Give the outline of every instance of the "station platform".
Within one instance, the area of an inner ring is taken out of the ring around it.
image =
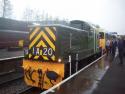
[[[114,59],[112,63],[111,62],[111,67],[108,69],[106,73],[102,79],[99,83],[95,90],[94,90],[92,94],[125,94],[125,57],[124,59],[124,63],[122,65],[118,62],[120,62],[118,56],[115,58]]]
[[[17,51],[9,51],[6,49],[0,49],[0,59],[9,58],[13,57],[22,56],[24,55],[24,51],[23,50]]]
[[[104,57],[81,72],[77,75],[73,77],[69,80],[67,81],[58,88],[60,89],[55,89],[54,92],[49,93],[45,93],[46,94],[125,94],[125,57],[124,60],[124,64],[122,65],[119,64],[119,59],[117,55],[114,59],[113,59],[110,54],[107,58],[106,54]],[[45,94],[43,93],[41,93],[41,94]]]

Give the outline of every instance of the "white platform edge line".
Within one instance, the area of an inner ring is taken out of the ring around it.
[[[72,78],[77,75],[81,72],[86,69],[93,64],[105,56],[105,54],[103,55],[94,61],[83,68],[69,77],[59,83],[47,90],[39,94],[46,94],[57,88],[61,85],[63,84]]]

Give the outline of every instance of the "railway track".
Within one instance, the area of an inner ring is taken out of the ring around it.
[[[0,75],[0,86],[2,86],[2,85],[10,82],[18,79],[23,78],[23,74],[22,73],[13,71],[14,72],[3,73],[5,74]]]
[[[18,56],[20,57],[16,57],[8,58],[0,59],[0,94],[38,94],[38,91],[40,94],[41,90],[41,89],[36,88],[27,86],[24,81],[23,76],[24,78],[23,73],[22,68],[21,70],[23,56]]]
[[[8,58],[0,59],[1,68],[0,69],[0,85],[2,85],[9,82],[19,78],[23,77],[23,72],[18,70],[21,70],[21,65],[22,61],[21,63],[23,57],[21,55],[20,57],[16,57]]]
[[[17,56],[17,57],[5,58],[0,59],[0,63],[3,61],[13,60],[17,59],[15,60],[20,59],[21,59],[25,56]]]
[[[18,77],[18,78],[5,82],[7,83],[2,83],[1,87],[0,88],[0,94],[15,94],[29,87],[24,83],[23,77]]]
[[[23,91],[27,89],[28,88],[30,88],[24,83],[23,74],[23,73],[21,69],[22,61],[23,56],[18,56],[20,57],[16,57],[8,58],[0,59],[0,66],[1,64],[0,73],[0,94],[17,94],[15,93],[22,91],[23,89]]]
[[[18,74],[19,75],[15,74],[16,77],[14,77],[14,73],[16,72],[9,72],[11,73],[7,73],[2,75],[0,75],[4,77],[1,78],[0,76],[0,78],[1,82],[0,83],[0,94],[8,94],[9,91],[9,94],[38,94],[36,93],[31,93],[36,91],[33,89],[35,88],[27,86],[24,82],[23,75],[21,74],[22,75]],[[7,79],[2,81],[3,80],[1,80],[3,78],[3,79]],[[11,77],[8,77],[9,76]],[[39,90],[40,92],[40,89]]]
[[[3,76],[11,73],[15,71],[14,69],[12,70],[11,70],[8,72],[4,72],[0,73],[0,76]]]
[[[26,88],[22,90],[21,90],[15,94],[22,94],[27,93],[27,92],[32,90],[33,88],[34,87],[30,87]]]
[[[0,59],[0,74],[9,72],[14,70],[19,71],[21,71],[22,67],[21,69],[22,61],[24,56],[20,56],[16,57],[6,58]]]
[[[31,87],[29,87],[16,93],[17,94],[39,94],[45,90],[41,90],[40,88]]]

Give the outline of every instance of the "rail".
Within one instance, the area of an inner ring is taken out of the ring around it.
[[[22,90],[17,92],[16,94],[23,94],[24,92],[24,94],[28,91],[32,89],[33,89],[33,87],[30,87],[26,88]]]
[[[2,86],[2,85],[16,80],[23,79],[24,76],[22,76],[9,80],[5,81],[0,83],[0,86]]]
[[[45,94],[55,91],[53,90],[57,88],[69,80],[77,75],[81,72],[83,71],[92,65],[105,56],[105,54],[103,55],[94,61],[83,68],[69,77],[59,83],[47,90],[39,94]]]
[[[15,57],[5,58],[0,59],[0,61],[3,61],[15,59],[23,58],[25,56],[19,56]]]
[[[8,72],[4,72],[0,73],[0,76],[2,76],[15,72],[14,68],[13,70],[11,70]]]

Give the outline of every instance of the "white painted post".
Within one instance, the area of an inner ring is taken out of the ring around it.
[[[70,77],[71,75],[71,70],[72,66],[71,65],[71,55],[69,55],[69,59],[70,67]]]
[[[78,70],[78,54],[76,54],[76,73]]]

